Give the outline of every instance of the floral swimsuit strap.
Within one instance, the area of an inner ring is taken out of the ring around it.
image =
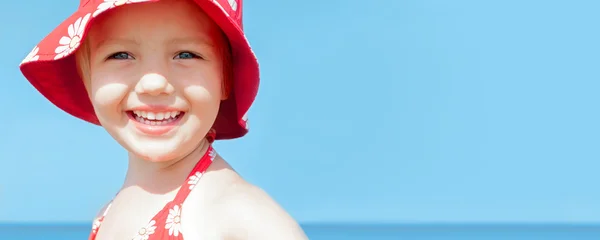
[[[216,152],[211,144],[205,154],[196,165],[187,178],[187,182],[182,185],[175,198],[171,202],[167,203],[163,209],[154,216],[147,226],[139,230],[137,237],[141,239],[173,239],[175,236],[177,240],[182,238],[180,231],[181,227],[181,221],[180,217],[183,203],[192,190],[197,184],[202,176],[206,171],[216,156]]]
[[[202,176],[214,160],[217,154],[212,145],[215,136],[214,131],[211,130],[207,137],[209,144],[209,146],[206,152],[194,167],[181,187],[173,200],[166,204],[164,208],[153,217],[146,226],[140,229],[134,239],[174,239],[182,239],[182,236],[180,232],[181,223],[180,218],[182,205],[185,200],[192,190],[197,184]],[[94,240],[102,222],[111,205],[110,202],[102,216],[95,220],[93,226],[91,235],[89,236],[89,240]]]

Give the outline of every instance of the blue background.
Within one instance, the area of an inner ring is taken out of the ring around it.
[[[600,223],[599,116],[596,105],[599,101],[599,1],[540,1],[412,0],[394,1],[368,0],[290,1],[247,0],[245,4],[245,29],[262,66],[262,85],[256,102],[249,115],[251,131],[245,138],[217,143],[216,148],[246,179],[263,188],[300,222],[527,222]],[[26,2],[7,1],[0,17],[0,42],[3,53],[0,64],[3,85],[0,89],[0,108],[5,113],[0,129],[0,222],[65,222],[90,221],[102,205],[112,197],[122,183],[126,168],[126,153],[104,130],[71,117],[49,103],[27,83],[18,70],[18,64],[41,39],[77,8],[77,1],[30,0]]]

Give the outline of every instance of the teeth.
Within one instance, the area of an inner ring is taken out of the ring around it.
[[[158,124],[154,121],[170,120],[174,120],[181,112],[180,111],[162,112],[155,112],[137,111],[133,111],[134,114],[136,118],[141,118],[142,122],[146,123],[147,124],[153,125]]]

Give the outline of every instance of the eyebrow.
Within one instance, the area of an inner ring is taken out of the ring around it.
[[[101,47],[105,45],[124,45],[122,44],[131,45],[139,45],[139,42],[135,40],[123,38],[105,38],[100,41],[94,46],[96,49]]]
[[[178,44],[203,45],[213,47],[215,46],[213,42],[209,38],[202,35],[196,35],[198,36],[173,38],[168,40],[165,42],[167,45]],[[140,42],[137,40],[125,38],[106,38],[103,39],[93,46],[96,50],[100,48],[107,45],[140,45]]]
[[[214,46],[213,40],[212,42],[209,38],[201,35],[197,36],[190,37],[174,38],[167,41],[167,44],[186,44],[203,45]]]

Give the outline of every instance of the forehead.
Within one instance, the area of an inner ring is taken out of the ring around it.
[[[120,37],[144,38],[157,40],[167,38],[171,36],[184,37],[196,36],[204,38],[209,41],[213,42],[218,34],[218,27],[192,0],[163,0],[154,2],[130,4],[118,7],[103,14],[94,22],[89,35],[93,42],[100,41],[105,38]]]

